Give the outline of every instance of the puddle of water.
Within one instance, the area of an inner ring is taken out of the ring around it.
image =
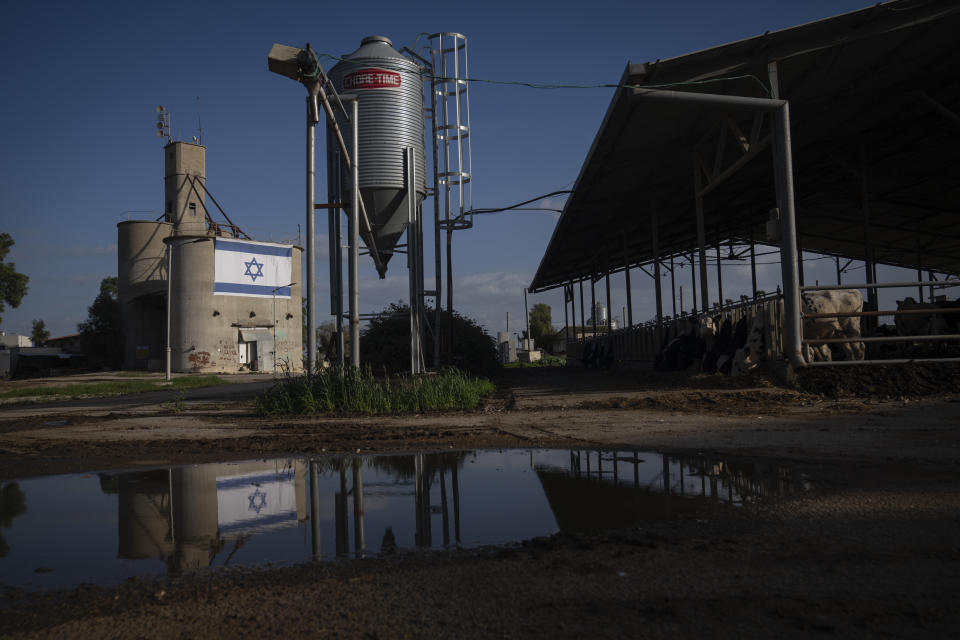
[[[681,458],[654,453],[551,450],[503,450],[367,456],[333,456],[197,465],[138,471],[41,477],[2,483],[0,502],[0,585],[45,589],[88,583],[112,585],[134,576],[151,576],[219,566],[285,564],[342,556],[361,557],[407,549],[462,547],[509,543],[556,532],[607,529],[669,519],[724,503],[737,506],[801,490],[803,482],[784,469],[765,465]]]

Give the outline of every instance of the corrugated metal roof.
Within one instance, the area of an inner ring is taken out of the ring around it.
[[[960,3],[944,0],[900,0],[654,63],[628,64],[531,285],[533,292],[653,260],[650,211],[657,208],[661,256],[686,253],[697,247],[694,196],[694,151],[700,152],[702,175],[718,176],[739,161],[743,166],[704,198],[707,244],[760,238],[775,196],[768,120],[757,121],[751,109],[651,102],[637,97],[643,87],[769,98],[768,63],[776,62],[781,97],[790,101],[794,172],[800,241],[803,249],[861,260],[865,257],[863,195],[867,193],[872,243],[877,263],[960,273],[960,165],[955,161],[960,143],[960,46]]]

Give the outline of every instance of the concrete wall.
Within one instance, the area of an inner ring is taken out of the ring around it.
[[[277,370],[302,371],[302,326],[301,287],[299,281],[291,288],[291,298],[263,298],[213,294],[214,274],[214,238],[210,236],[178,236],[170,240],[173,246],[173,262],[171,321],[172,370],[176,372],[227,373],[245,370],[241,365],[239,347],[241,329],[251,330],[258,329],[265,340],[258,348],[257,370],[274,371],[273,351],[277,353]],[[296,280],[300,281],[302,248],[294,247],[291,272]],[[276,321],[276,346],[272,343],[274,317]]]

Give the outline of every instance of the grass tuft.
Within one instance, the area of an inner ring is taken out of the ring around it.
[[[457,369],[445,369],[435,374],[375,378],[370,368],[332,367],[319,370],[313,375],[289,376],[256,398],[256,410],[259,416],[300,415],[323,413],[361,414],[396,414],[451,410],[471,410],[477,408],[485,397],[494,391],[494,384],[489,380],[473,377]]]
[[[92,383],[81,383],[65,385],[48,385],[33,387],[24,387],[0,392],[0,399],[21,398],[53,397],[66,399],[86,397],[103,397],[163,390],[169,389],[184,390],[227,384],[223,379],[217,376],[186,376],[175,378],[169,383],[162,381],[134,380],[111,381]]]

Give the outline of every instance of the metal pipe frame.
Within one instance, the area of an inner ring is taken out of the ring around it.
[[[800,287],[801,291],[825,291],[830,290],[853,289],[880,288],[902,288],[913,287],[918,285],[929,286],[929,282],[925,283],[922,281],[892,282],[894,283],[868,283],[846,284],[834,286],[828,285],[811,285]],[[948,280],[938,281],[936,285],[932,285],[938,288],[947,288],[960,286],[960,279],[950,279]]]
[[[347,169],[352,169],[352,158],[358,159],[357,144],[353,144],[353,153],[348,152],[339,127],[328,99],[322,86],[317,84],[318,95],[338,143]],[[386,266],[381,263],[379,253],[377,249],[376,240],[363,200],[359,199],[359,206],[360,214],[359,219],[364,225],[364,231],[368,234],[369,252],[381,279],[385,277]],[[352,95],[335,95],[340,102],[356,101],[358,96]],[[313,107],[312,98],[308,95],[308,110]]]
[[[336,357],[341,367],[345,362],[343,321],[344,317],[343,302],[343,273],[342,256],[343,252],[342,231],[342,190],[340,177],[342,169],[339,150],[331,151],[328,145],[328,199],[334,204],[328,210],[328,235],[331,314],[335,317],[336,335]],[[331,131],[328,127],[328,136]]]
[[[410,334],[410,370],[412,375],[422,373],[421,334],[421,322],[423,301],[422,262],[421,244],[422,240],[415,187],[416,181],[415,155],[413,146],[404,149],[406,170],[405,177],[408,200],[407,255],[409,278],[409,312]]]
[[[801,342],[804,344],[840,344],[861,342],[866,343],[899,342],[931,342],[953,340],[960,340],[960,334],[944,334],[940,335],[895,336],[877,336],[850,338],[839,338],[805,339]]]
[[[917,363],[936,362],[960,362],[960,358],[914,358],[910,359],[896,359],[874,360],[852,360],[830,361],[822,361],[809,363],[807,366],[813,367],[824,366],[861,366],[891,364]]]
[[[308,350],[307,361],[307,375],[312,375],[316,368],[317,345],[316,340],[316,283],[315,258],[316,254],[315,211],[315,131],[317,123],[315,105],[312,97],[307,95],[306,161],[306,227],[307,241],[306,251],[307,267],[306,271]]]
[[[792,146],[790,134],[789,101],[779,99],[776,62],[768,64],[768,72],[770,76],[772,98],[762,98],[652,89],[633,89],[633,99],[676,103],[697,104],[714,107],[741,108],[772,112],[774,128],[774,155],[777,197],[781,219],[781,227],[784,231],[780,242],[782,275],[784,290],[784,355],[790,365],[800,369],[807,364],[802,355],[802,331],[800,315],[800,292],[792,161]],[[702,229],[702,209],[700,168],[694,158],[695,202],[697,206],[698,240],[701,252],[701,296],[706,311],[706,287],[704,251],[704,241]]]
[[[960,313],[960,308],[942,308],[930,307],[932,308],[887,310],[852,312],[824,313],[819,313],[803,314],[803,318],[850,317],[872,317],[885,316],[908,315],[946,315]]]
[[[351,103],[352,151],[353,160],[350,164],[352,169],[351,190],[351,208],[348,227],[350,241],[349,262],[350,329],[351,340],[350,349],[352,367],[359,367],[360,363],[359,348],[360,333],[359,328],[359,289],[358,285],[359,277],[359,205],[360,201],[358,157],[359,153],[358,132],[358,121],[359,117],[358,100],[356,96],[340,96],[343,100]]]

